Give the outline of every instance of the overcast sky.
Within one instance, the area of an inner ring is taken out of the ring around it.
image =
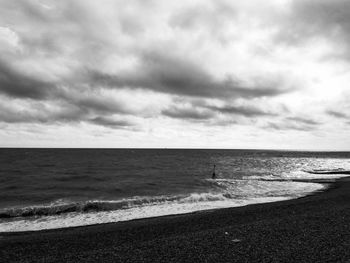
[[[240,1],[222,0],[175,1],[155,0],[76,0],[72,1],[26,0],[0,0],[0,146],[27,147],[141,147],[307,149],[350,150],[350,0],[244,0]]]

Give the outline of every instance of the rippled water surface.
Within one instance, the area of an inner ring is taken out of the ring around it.
[[[327,153],[239,150],[185,150],[117,149],[0,149],[0,231],[17,231],[34,230],[118,221],[161,215],[181,213],[214,208],[238,206],[254,203],[275,201],[299,197],[324,188],[323,184],[295,181],[301,179],[324,178],[336,178],[343,175],[310,174],[306,171],[320,170],[350,170],[350,153]],[[216,180],[211,179],[214,164],[216,164]]]

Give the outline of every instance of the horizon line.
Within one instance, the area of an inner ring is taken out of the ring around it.
[[[193,147],[188,148],[176,147],[57,147],[33,146],[29,147],[23,146],[25,147],[9,146],[0,146],[0,149],[79,149],[112,150],[130,150],[128,149],[135,150],[222,150],[251,151],[276,151],[299,152],[334,152],[345,153],[350,152],[350,150],[341,150],[319,149],[287,149],[265,148],[203,148],[197,147],[199,148]]]

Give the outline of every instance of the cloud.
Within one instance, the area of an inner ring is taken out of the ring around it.
[[[107,74],[96,71],[91,71],[87,74],[91,75],[90,82],[98,85],[102,85],[112,88],[121,88],[126,87],[131,88],[146,89],[169,94],[194,97],[213,98],[252,98],[265,96],[270,97],[276,96],[291,91],[280,88],[277,83],[272,82],[266,83],[257,83],[253,86],[245,85],[241,82],[230,77],[220,80],[216,79],[198,65],[181,57],[166,55],[161,52],[149,52],[142,55],[139,65],[132,71],[126,74],[116,75]]]
[[[82,120],[87,116],[87,112],[79,108],[72,105],[62,104],[55,104],[48,105],[41,102],[37,102],[27,101],[20,104],[10,103],[3,103],[0,107],[0,121],[7,123],[39,123],[46,124],[61,123],[78,122]],[[18,103],[18,100],[14,101]]]
[[[255,104],[251,105],[246,102],[248,101],[232,101],[229,104],[224,100],[193,99],[184,98],[182,97],[173,100],[174,105],[164,109],[161,113],[166,116],[173,118],[186,120],[190,122],[207,124],[213,127],[229,126],[234,124],[241,125],[249,125],[258,121],[266,119],[267,117],[272,118],[277,118],[284,115],[286,113],[286,109],[280,105],[266,105],[259,103],[259,99],[255,99]]]
[[[292,130],[303,131],[311,131],[315,130],[315,127],[307,125],[298,124],[294,123],[277,123],[269,122],[265,127],[269,129],[284,131]]]
[[[308,32],[316,34],[325,34],[329,33],[340,34],[344,33],[346,34],[350,33],[350,17],[349,19],[350,11],[350,5],[349,1],[345,0],[335,0],[331,1],[323,0],[298,0],[292,2],[292,12],[295,17],[301,19],[296,22],[308,23],[309,26],[306,29]]]
[[[277,38],[291,45],[302,44],[311,40],[315,43],[320,42],[320,38],[330,43],[334,47],[330,50],[333,55],[338,57],[341,53],[343,58],[350,58],[344,55],[346,52],[349,56],[350,48],[350,2],[346,0],[336,0],[332,1],[324,0],[296,0],[290,2],[290,7],[281,20],[281,25],[278,31]]]
[[[169,22],[172,27],[179,28],[185,30],[192,30],[200,28],[205,30],[209,30],[213,35],[217,35],[220,29],[223,28],[225,23],[231,22],[237,18],[237,12],[236,8],[229,5],[222,1],[217,1],[214,5],[212,2],[206,3],[200,6],[194,5],[184,8],[175,13],[170,17]]]
[[[312,119],[310,119],[302,117],[288,117],[287,120],[293,121],[297,123],[300,123],[308,125],[317,125],[321,124],[321,123]]]
[[[116,119],[108,117],[103,117],[99,116],[101,117],[96,117],[89,120],[91,123],[116,129],[125,128],[132,127],[130,126],[135,126],[135,123],[125,120]]]
[[[49,97],[51,93],[55,92],[55,85],[51,83],[43,81],[19,72],[15,70],[9,65],[4,63],[5,62],[0,61],[0,93],[7,95],[11,97],[23,98],[40,99],[44,99]]]
[[[1,106],[0,109],[0,122],[11,124],[18,124],[22,123],[29,124],[40,124],[44,125],[61,124],[71,124],[84,122],[106,127],[116,129],[125,129],[135,127],[136,123],[130,120],[126,117],[123,118],[110,116],[100,116],[95,113],[77,106],[66,104],[68,105],[57,105],[54,107],[46,105],[42,103],[36,103],[36,105],[32,105],[30,110],[8,106],[7,107]]]
[[[277,130],[287,130],[308,131],[312,131],[318,129],[319,127],[322,123],[308,118],[296,116],[297,117],[288,117],[283,120],[284,121],[276,122],[268,122],[266,126],[267,128]]]
[[[107,114],[112,113],[128,113],[128,112],[123,106],[109,98],[105,98],[101,96],[96,97],[90,96],[86,98],[82,98],[75,102],[75,104],[82,108],[89,110],[93,110],[94,112],[98,112]]]
[[[46,82],[19,72],[4,63],[0,63],[0,93],[9,97],[15,102],[20,104],[20,110],[6,104],[1,106],[0,121],[8,123],[39,123],[43,124],[68,123],[87,121],[96,124],[110,127],[125,126],[129,126],[126,121],[122,122],[116,122],[100,117],[95,117],[90,121],[90,117],[102,114],[109,115],[117,113],[120,114],[129,114],[133,112],[132,107],[127,107],[119,101],[103,95],[97,90],[92,91],[91,89],[71,86],[58,88],[59,83],[55,84],[54,83]],[[22,108],[24,104],[27,108]],[[28,99],[33,102],[27,102]]]
[[[206,106],[210,109],[224,114],[230,114],[241,115],[247,117],[266,116],[274,116],[277,114],[269,112],[265,110],[250,106],[233,106],[227,105],[225,106],[220,106],[222,107],[214,106]]]
[[[210,119],[214,117],[214,113],[207,110],[201,110],[197,108],[189,107],[184,108],[176,107],[171,107],[171,108],[163,110],[162,113],[164,115],[173,118],[181,119],[194,120],[206,120]]]
[[[130,119],[133,117],[123,112],[120,114],[126,114],[122,117],[119,115],[121,111],[113,108],[102,109],[98,106],[92,105],[76,104],[62,100],[52,101],[48,101],[26,100],[24,103],[20,98],[12,101],[4,103],[0,105],[0,122],[11,124],[18,124],[22,123],[29,124],[53,125],[83,123],[81,122],[89,123],[115,129],[119,128],[123,128],[123,129],[135,127],[136,123]]]
[[[349,68],[350,48],[350,3],[346,0],[305,0],[281,1],[270,0],[262,2],[255,0],[238,1],[220,0],[179,1],[105,0],[99,2],[91,0],[61,1],[19,0],[15,1],[0,1],[1,14],[0,19],[0,120],[6,127],[34,126],[42,128],[43,134],[50,124],[74,129],[76,123],[88,123],[75,133],[88,134],[91,124],[113,129],[105,133],[116,135],[120,130],[140,128],[145,132],[150,125],[154,131],[147,134],[152,142],[164,143],[158,138],[170,138],[171,131],[179,130],[184,123],[177,120],[185,120],[188,127],[184,133],[184,138],[193,132],[200,139],[213,129],[213,138],[222,141],[233,137],[230,125],[235,124],[234,132],[239,141],[249,142],[249,133],[261,134],[264,122],[272,138],[275,130],[283,130],[290,135],[299,130],[306,131],[324,130],[333,135],[334,123],[340,118],[346,119],[349,96],[344,95],[350,80]],[[130,134],[132,143],[124,139],[131,146],[145,140]],[[329,55],[340,57],[345,61],[323,59]],[[181,138],[176,136],[168,140],[170,144]],[[238,140],[230,139],[233,148]],[[261,137],[261,141],[270,141],[268,137]],[[63,132],[57,136],[65,137]]]
[[[133,107],[128,106],[128,102],[114,96],[114,94],[110,94],[106,93],[103,89],[86,87],[67,87],[60,90],[60,92],[55,99],[59,99],[63,101],[67,104],[73,105],[83,110],[91,113],[102,114],[116,114],[114,113],[123,114],[130,114],[134,113]]]
[[[331,116],[339,118],[343,118],[345,119],[350,117],[346,114],[338,111],[331,110],[327,110],[326,113]]]

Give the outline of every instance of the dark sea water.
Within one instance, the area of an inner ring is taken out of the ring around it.
[[[153,149],[0,149],[0,232],[35,230],[130,220],[131,219],[189,212],[208,209],[237,206],[295,198],[323,189],[324,185],[312,182],[301,182],[297,180],[317,178],[337,178],[344,175],[311,174],[307,171],[322,170],[350,170],[350,153],[330,153],[242,150],[181,150]],[[217,179],[211,179],[214,164],[216,164]]]

